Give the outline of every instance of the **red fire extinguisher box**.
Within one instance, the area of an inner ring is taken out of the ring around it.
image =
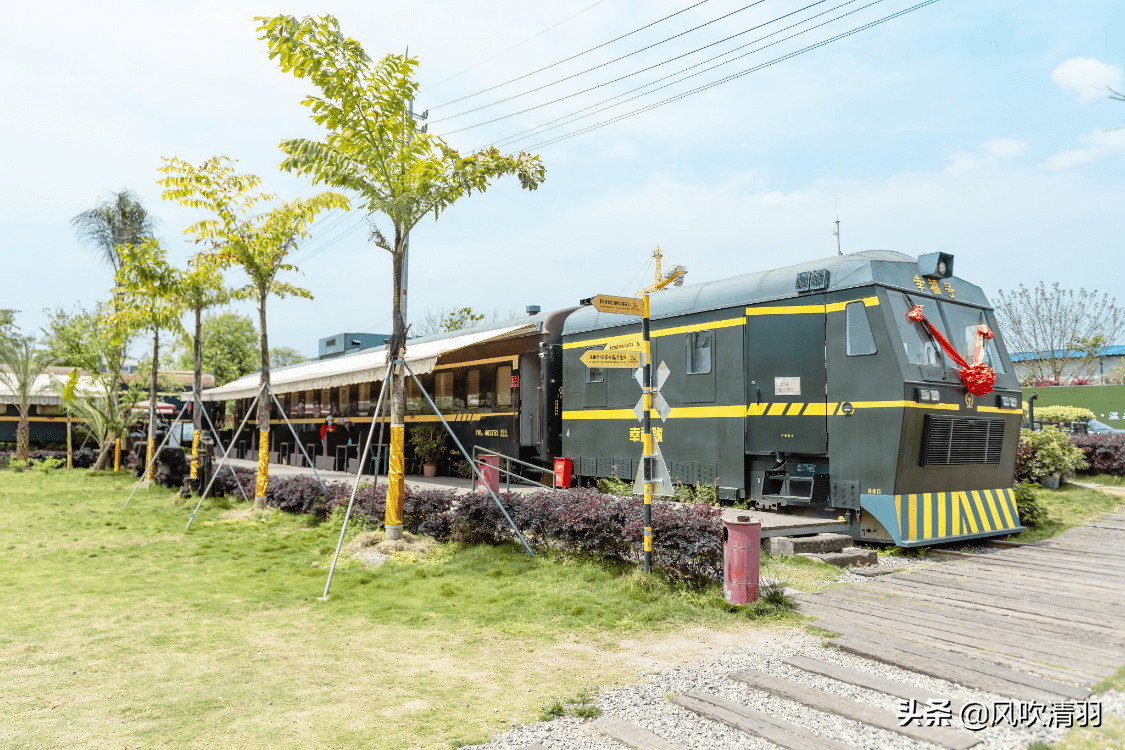
[[[569,458],[555,458],[554,463],[555,483],[557,488],[568,488],[571,486],[572,466],[573,459]]]
[[[724,519],[723,544],[724,560],[723,593],[726,601],[733,604],[745,604],[755,601],[758,595],[759,580],[761,523],[753,520],[747,515],[739,515],[733,520]]]

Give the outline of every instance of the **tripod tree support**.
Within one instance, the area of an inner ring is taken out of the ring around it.
[[[464,447],[440,412],[419,380],[404,360],[402,363],[431,408],[438,417],[442,425],[451,437],[462,455],[469,464],[480,483],[487,488],[492,499],[502,513],[529,555],[535,556],[526,540],[500,501],[498,497],[487,483],[469,454]]]
[[[124,506],[127,507],[134,496],[141,483],[151,478],[152,474],[152,469],[155,463],[158,452],[163,449],[171,436],[172,431],[169,429],[166,434],[157,451],[153,451],[154,445],[154,441],[151,435],[148,439],[147,449],[148,451],[147,460],[147,464],[141,477],[135,485],[131,493]],[[177,423],[186,409],[189,402],[185,402],[179,412],[173,423]],[[150,409],[155,408],[153,403],[150,402]]]
[[[219,464],[214,471],[210,480],[203,492],[185,527],[185,531],[189,529],[204,500],[230,455],[231,451],[243,429],[263,391],[267,386],[263,382],[248,408],[246,414],[232,438]],[[236,484],[240,484],[237,479],[236,474]]]
[[[197,405],[215,437],[215,440],[220,450],[224,450],[220,440],[218,431],[208,413],[203,407],[202,399],[197,393],[196,397],[197,401]],[[248,504],[250,500],[240,482],[236,481],[235,483],[244,499]]]
[[[380,422],[381,415],[386,393],[388,388],[382,387],[378,398],[375,411],[361,458],[357,468],[357,474],[349,500],[335,552],[321,600],[327,599],[334,572],[345,535],[347,530],[348,524],[363,473],[363,468],[370,451],[372,439],[376,422]],[[374,475],[376,486],[378,481],[378,465],[376,464]]]

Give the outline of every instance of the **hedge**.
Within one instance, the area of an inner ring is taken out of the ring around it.
[[[91,449],[83,449],[73,451],[73,467],[81,469],[92,467],[97,458],[98,452]],[[44,450],[30,450],[28,459],[38,462],[50,457],[62,461],[62,466],[65,466],[67,455],[66,451]],[[0,467],[6,466],[15,455],[15,451],[0,451]]]
[[[1088,434],[1086,435],[1072,435],[1070,439],[1071,443],[1082,451],[1089,465],[1084,473],[1100,474],[1125,475],[1125,434]]]

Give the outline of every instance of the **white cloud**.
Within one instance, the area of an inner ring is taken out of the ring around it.
[[[996,138],[985,142],[975,152],[959,151],[953,154],[949,165],[945,171],[950,174],[959,174],[973,171],[994,164],[1003,159],[1014,157],[1026,151],[1029,146],[1026,142],[1011,138]]]
[[[1066,151],[1058,153],[1050,157],[1045,163],[1047,167],[1055,169],[1064,169],[1090,162],[1106,157],[1125,153],[1125,129],[1099,130],[1083,136],[1082,140],[1089,144],[1086,148]]]
[[[1108,95],[1107,88],[1121,89],[1123,73],[1122,69],[1102,62],[1094,58],[1070,58],[1055,68],[1050,76],[1062,90],[1076,93],[1082,102],[1090,102]]]

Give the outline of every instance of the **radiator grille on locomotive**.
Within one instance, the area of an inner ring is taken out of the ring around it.
[[[924,422],[921,465],[996,464],[1000,463],[1005,427],[1005,420],[927,415]]]

